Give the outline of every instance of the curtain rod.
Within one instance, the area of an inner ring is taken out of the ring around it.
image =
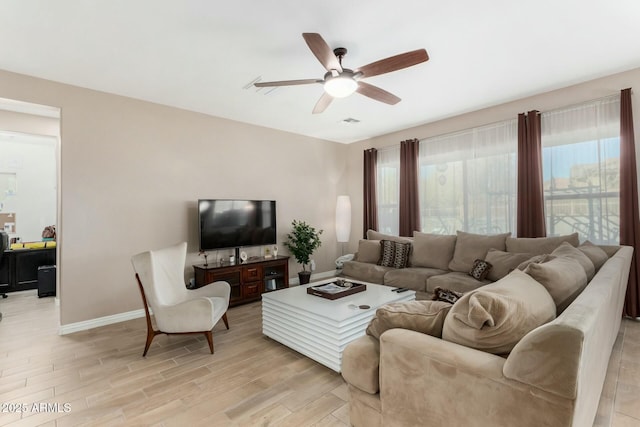
[[[539,111],[540,114],[549,113],[554,113],[560,111],[579,107],[593,102],[602,101],[614,98],[619,98],[621,93],[620,90],[619,92],[601,97],[585,101],[556,108],[544,111]]]
[[[436,135],[426,137],[418,138],[419,142],[432,138],[436,138],[441,137],[447,135],[453,135],[469,131],[473,129],[485,127],[495,125],[499,123],[503,123],[513,121],[517,121],[517,116],[516,118],[497,121],[473,127]],[[605,100],[609,98],[620,97],[620,90],[619,92],[590,100],[553,109],[544,111],[539,111],[540,114],[547,113],[551,113],[562,110],[583,105],[592,102],[598,101]],[[396,143],[396,145],[386,146],[382,148],[378,148],[377,151],[387,151],[398,148],[400,143]]]

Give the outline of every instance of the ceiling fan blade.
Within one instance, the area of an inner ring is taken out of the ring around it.
[[[387,73],[405,68],[427,61],[429,58],[425,49],[420,49],[418,50],[410,51],[371,63],[354,70],[354,72],[362,73],[363,77],[369,77]]]
[[[262,82],[254,83],[254,87],[268,87],[281,86],[302,85],[318,83],[322,83],[324,80],[312,79],[302,79],[300,80],[274,81],[272,82]]]
[[[312,113],[314,114],[318,114],[323,112],[330,104],[333,100],[332,96],[325,92],[324,91],[322,95],[316,104],[314,108]]]
[[[321,35],[317,33],[303,33],[302,35],[310,49],[323,66],[329,71],[332,70],[337,70],[338,72],[342,72],[342,68],[338,59]]]
[[[380,88],[361,81],[358,81],[358,87],[356,92],[373,99],[387,104],[394,105],[401,101],[401,98],[398,97]]]

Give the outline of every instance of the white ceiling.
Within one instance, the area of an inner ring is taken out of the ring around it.
[[[640,0],[539,0],[535,2],[508,0],[375,0],[371,1],[339,0],[235,0],[227,1],[203,0],[0,0],[0,69],[30,75],[332,141],[348,143],[634,68],[640,67]],[[323,89],[320,85],[281,87],[271,93],[243,87],[260,76],[263,81],[313,78],[321,78],[325,71],[307,47],[301,35],[304,31],[320,33],[331,47],[346,47],[349,51],[343,62],[350,69],[409,50],[426,48],[431,59],[424,64],[365,80],[403,98],[400,103],[392,107],[355,94],[348,98],[335,100],[322,115],[310,114]],[[359,119],[359,124],[340,123],[347,118]]]

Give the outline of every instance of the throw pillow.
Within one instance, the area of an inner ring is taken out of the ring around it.
[[[456,242],[456,235],[440,235],[424,233],[414,231],[413,235],[414,241],[413,240],[412,266],[416,267],[437,268],[435,269],[448,270],[449,262],[452,260]]]
[[[457,235],[453,259],[449,264],[449,270],[454,271],[468,273],[471,269],[476,259],[485,259],[487,253],[489,249],[494,248],[500,250],[505,250],[505,240],[511,233],[507,233],[496,235],[482,235],[457,231]]]
[[[371,321],[366,331],[367,334],[378,339],[386,330],[396,328],[407,329],[431,335],[437,337],[441,337],[443,324],[452,304],[441,301],[427,301],[415,301],[386,304],[377,309],[375,317]]]
[[[490,249],[485,258],[485,260],[493,265],[487,277],[490,281],[494,282],[504,277],[513,270],[517,268],[521,263],[529,260],[532,256],[531,254],[521,253],[511,253],[494,249]]]
[[[413,238],[407,237],[403,237],[385,234],[374,230],[367,230],[367,240],[387,240],[404,243],[411,243]]]
[[[528,253],[536,255],[541,254],[547,254],[551,252],[564,242],[569,242],[572,246],[577,247],[579,244],[578,232],[573,234],[560,236],[533,238],[512,238],[510,237],[506,239],[506,252]]]
[[[547,262],[555,258],[556,257],[548,254],[539,254],[541,255],[536,255],[521,263],[517,266],[517,269],[523,271],[531,264],[539,264]]]
[[[453,304],[459,299],[463,296],[463,293],[454,291],[453,290],[436,287],[433,292],[432,300],[437,301],[442,301],[447,302]]]
[[[528,274],[534,279],[545,287],[555,302],[557,309],[557,314],[560,314],[582,291],[587,284],[587,277],[584,269],[578,262],[573,259],[565,257],[557,257],[547,262],[541,263],[532,263],[527,266],[524,272]]]
[[[367,240],[361,239],[359,243],[357,255],[357,261],[368,263],[376,263],[379,261],[381,254],[381,246],[380,241],[376,240]]]
[[[382,252],[378,264],[385,267],[402,268],[406,268],[409,263],[409,258],[411,250],[411,243],[403,243],[387,240],[381,240]]]
[[[477,280],[484,280],[487,276],[492,268],[492,264],[484,260],[480,259],[476,259],[473,264],[472,268],[468,274],[473,277]]]
[[[543,286],[526,274],[518,270],[515,270],[502,279],[466,294],[452,306],[443,324],[442,339],[472,348],[496,354],[504,354],[510,352],[521,339],[532,330],[554,319],[557,310],[552,298]]]
[[[564,242],[550,254],[557,257],[564,257],[568,258],[573,259],[579,263],[584,269],[587,277],[587,281],[591,280],[595,274],[595,268],[593,262],[581,251],[579,249],[572,246],[568,243]]]
[[[597,272],[603,264],[607,261],[609,257],[603,249],[589,241],[586,241],[577,248],[586,255],[592,262],[596,271]]]

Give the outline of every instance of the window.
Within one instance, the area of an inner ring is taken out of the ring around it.
[[[543,176],[547,235],[551,236],[578,232],[581,240],[587,240],[601,244],[619,244],[619,217],[620,178],[619,162],[620,152],[619,134],[620,120],[620,99],[617,95],[575,106],[542,114]]]
[[[455,234],[456,230],[485,234],[495,234],[515,230],[517,170],[517,120],[512,120],[427,139],[420,142],[420,161],[419,183],[422,232],[445,234]]]
[[[377,179],[378,225],[379,231],[386,234],[399,235],[399,191],[400,169],[400,146],[398,146],[377,151]]]

